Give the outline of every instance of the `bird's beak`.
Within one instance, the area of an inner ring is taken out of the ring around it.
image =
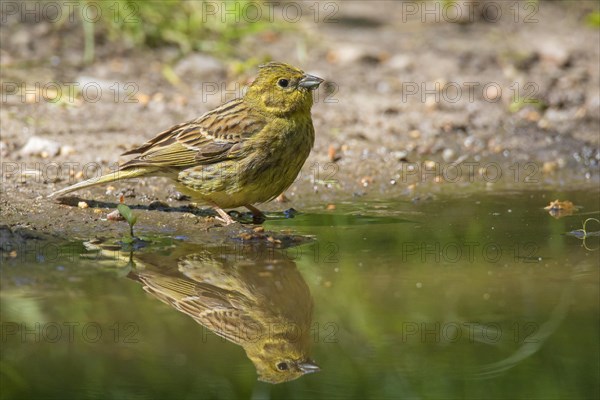
[[[301,87],[306,88],[310,90],[318,88],[320,84],[324,81],[323,79],[309,74],[305,74],[301,80],[300,80],[298,85]]]
[[[312,373],[320,371],[320,368],[314,362],[310,361],[307,361],[299,363],[297,365],[301,371],[305,374]]]

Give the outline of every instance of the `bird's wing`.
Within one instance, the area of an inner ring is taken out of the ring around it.
[[[179,310],[189,315],[200,324],[211,330],[216,334],[234,343],[240,344],[244,344],[257,339],[265,330],[262,325],[258,320],[253,318],[249,313],[235,308],[221,308],[217,307],[210,309],[206,309],[198,315],[198,310],[194,302],[181,302],[179,305]]]
[[[187,278],[163,274],[153,271],[146,270],[135,274],[135,279],[143,283],[144,290],[181,312],[186,314],[215,333],[235,343],[242,344],[248,342],[249,338],[254,338],[263,331],[261,324],[251,316],[249,312],[252,307],[252,301],[236,291],[222,289],[213,285],[195,281]]]
[[[123,154],[124,155],[139,154],[139,156],[123,164],[121,168],[136,166],[154,166],[183,169],[198,165],[212,164],[229,159],[235,159],[239,149],[244,141],[264,128],[267,122],[261,114],[252,111],[242,99],[236,99],[226,103],[197,119],[189,122],[173,126],[142,145]]]

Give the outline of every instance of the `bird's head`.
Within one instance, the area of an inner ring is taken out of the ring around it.
[[[297,333],[292,334],[288,331],[286,335],[277,335],[277,337],[256,343],[256,346],[246,347],[246,353],[255,365],[258,375],[258,380],[271,383],[280,383],[290,381],[298,378],[306,374],[317,372],[321,369],[308,357],[309,343],[309,337],[296,336]],[[289,337],[284,341],[283,336]]]
[[[305,73],[301,70],[285,63],[271,62],[259,67],[259,73],[246,92],[245,98],[253,103],[263,111],[280,116],[285,116],[295,112],[309,112],[313,102],[312,91],[318,88],[323,81],[323,79]]]

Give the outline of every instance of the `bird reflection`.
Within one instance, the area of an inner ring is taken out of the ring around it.
[[[136,266],[127,276],[142,283],[145,290],[165,303],[190,316],[197,322],[222,337],[243,347],[248,357],[255,365],[259,380],[272,383],[289,381],[319,370],[318,366],[309,358],[310,344],[310,328],[313,304],[309,289],[293,260],[281,251],[268,247],[264,244],[247,246],[229,244],[213,247],[187,245],[178,247],[175,254],[164,256],[153,254],[135,255]]]

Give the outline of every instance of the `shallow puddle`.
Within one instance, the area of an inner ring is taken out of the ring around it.
[[[598,398],[599,275],[600,217],[597,191],[550,192],[534,191],[507,191],[432,198],[416,202],[394,201],[339,204],[335,210],[305,209],[293,218],[270,218],[264,230],[302,236],[302,240],[210,243],[199,237],[162,237],[132,252],[120,246],[103,243],[26,241],[2,259],[2,352],[0,366],[2,397],[23,398],[49,397],[64,398],[237,398]],[[543,208],[556,199],[572,201],[576,208],[571,215],[556,219]]]

